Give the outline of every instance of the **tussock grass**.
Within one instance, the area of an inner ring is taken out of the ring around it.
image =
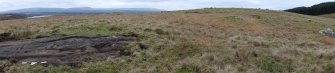
[[[291,72],[304,73],[329,73],[334,72],[335,63],[333,60],[334,54],[334,38],[325,37],[318,34],[318,31],[325,28],[335,28],[334,24],[335,20],[320,17],[301,15],[279,11],[248,9],[221,9],[212,8],[208,9],[201,9],[169,12],[148,14],[103,14],[81,15],[61,16],[49,17],[41,19],[15,20],[0,21],[0,32],[8,32],[16,35],[10,36],[19,39],[37,38],[43,36],[68,36],[79,35],[102,36],[113,36],[117,35],[138,37],[139,41],[133,42],[128,46],[127,50],[133,52],[132,56],[127,56],[112,58],[105,60],[94,62],[88,62],[79,67],[59,66],[52,66],[48,67],[38,66],[28,66],[16,65],[8,67],[5,71],[12,73],[19,73],[26,72],[37,73],[41,72],[86,73],[171,73],[238,73],[242,72],[257,73],[266,73],[270,72],[277,73],[287,73]]]

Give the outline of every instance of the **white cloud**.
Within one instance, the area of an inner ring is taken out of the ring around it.
[[[0,6],[1,10],[0,11],[16,9],[22,8],[41,7],[59,7],[63,8],[78,7],[84,7],[105,8],[156,8],[168,10],[192,9],[194,8],[215,7],[232,7],[241,8],[239,7],[248,8],[266,8],[278,10],[286,9],[295,7],[300,6],[308,6],[319,3],[324,2],[331,1],[333,0],[0,0]]]

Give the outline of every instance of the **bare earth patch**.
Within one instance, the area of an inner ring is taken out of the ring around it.
[[[14,60],[14,62],[47,62],[53,64],[74,64],[93,60],[106,58],[108,57],[130,55],[131,53],[132,52],[128,52],[123,49],[125,45],[131,41],[133,41],[137,38],[131,37],[99,37],[77,36],[71,36],[69,37],[61,37],[45,38],[26,40],[20,41],[16,41],[0,42],[0,59],[5,60],[3,59],[7,59]]]

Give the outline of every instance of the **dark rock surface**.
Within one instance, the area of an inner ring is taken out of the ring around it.
[[[88,61],[93,60],[116,56],[119,56],[130,55],[131,53],[124,50],[124,46],[125,46],[130,42],[136,40],[136,38],[132,37],[97,37],[77,36],[72,36],[68,37],[63,37],[45,38],[26,40],[18,41],[14,41],[0,42],[0,59],[8,59],[25,62],[38,62],[47,61],[48,63],[63,64],[79,63]]]

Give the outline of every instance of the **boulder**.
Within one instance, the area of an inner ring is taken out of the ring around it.
[[[318,32],[320,33],[320,34],[331,37],[335,38],[335,32],[333,32],[333,30],[329,28],[327,28]]]

